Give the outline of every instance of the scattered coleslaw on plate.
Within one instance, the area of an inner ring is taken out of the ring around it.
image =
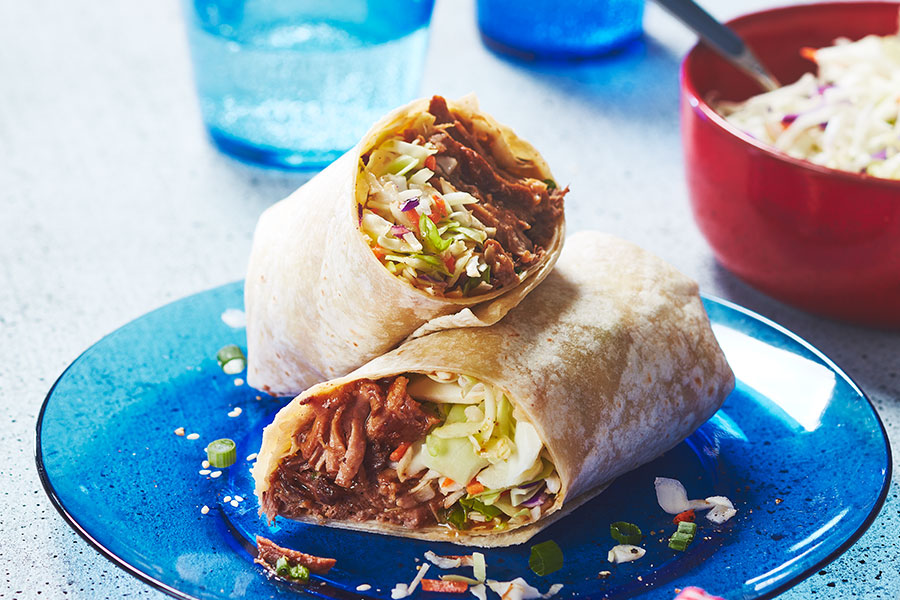
[[[732,124],[754,137],[793,157],[831,168],[889,179],[900,179],[900,49],[900,35],[879,36],[870,35],[855,42],[839,37],[833,46],[818,49],[802,48],[801,54],[818,65],[818,75],[807,73],[793,83],[738,103],[721,101],[715,104],[715,109]]]

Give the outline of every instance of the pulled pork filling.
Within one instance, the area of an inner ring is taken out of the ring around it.
[[[401,132],[384,141],[361,160],[364,196],[358,198],[360,226],[376,256],[391,272],[428,293],[450,297],[477,295],[517,283],[544,255],[562,215],[566,189],[559,189],[553,181],[517,176],[498,164],[493,147],[499,141],[480,133],[448,108],[443,97],[433,96],[427,112]]]
[[[359,380],[304,401],[311,409],[294,434],[295,452],[283,459],[270,476],[268,489],[262,494],[262,510],[271,518],[280,515],[289,518],[314,517],[325,519],[384,522],[414,528],[443,525],[457,529],[503,529],[536,520],[553,504],[560,482],[532,424],[514,417],[512,406],[502,393],[472,378],[447,374],[433,374]]]
[[[263,496],[263,511],[270,516],[281,515],[288,517],[317,516],[330,519],[377,520],[413,527],[435,524],[437,518],[431,502],[421,501],[410,493],[414,482],[401,482],[389,464],[392,451],[402,443],[417,440],[440,419],[424,412],[421,406],[406,393],[407,378],[398,377],[393,380],[361,380],[347,385],[327,395],[306,399],[314,416],[294,434],[300,452],[283,460],[272,476],[271,486]]]

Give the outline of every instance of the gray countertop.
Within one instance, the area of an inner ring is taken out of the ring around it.
[[[309,176],[252,168],[221,155],[207,141],[197,110],[179,4],[174,0],[143,3],[106,1],[69,3],[47,1],[0,3],[0,199],[0,403],[0,598],[159,598],[163,595],[115,567],[77,536],[53,509],[38,481],[33,458],[35,419],[45,394],[66,365],[100,337],[161,304],[242,277],[255,222],[260,212],[306,180]],[[488,52],[478,40],[471,1],[441,0],[435,12],[423,94],[440,93],[451,97],[477,91],[483,107],[539,147],[561,181],[572,183],[567,209],[570,232],[589,227],[613,232],[647,247],[698,280],[705,292],[727,298],[773,319],[812,343],[842,367],[873,400],[892,439],[900,435],[900,336],[824,320],[790,308],[750,288],[717,264],[691,219],[683,176],[677,112],[678,64],[694,38],[655,6],[647,7],[645,40],[624,53],[602,60],[550,69],[513,63]],[[782,597],[786,598],[835,597],[896,598],[900,592],[900,507],[895,480],[884,509],[869,531],[844,555]],[[771,4],[762,0],[708,2],[716,16],[729,17]]]

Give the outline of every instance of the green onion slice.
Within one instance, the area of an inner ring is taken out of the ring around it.
[[[306,582],[309,578],[309,572],[308,568],[302,565],[291,565],[287,558],[285,556],[281,556],[276,562],[275,567],[276,574],[283,577]]]
[[[548,190],[552,191],[553,190],[557,188],[557,185],[555,181],[551,179],[544,179],[543,181],[546,185]]]
[[[223,366],[232,360],[236,359],[245,360],[245,356],[240,348],[237,345],[231,344],[223,347],[217,352],[217,360],[219,365]]]
[[[692,522],[684,521],[679,522],[677,532],[682,533],[688,534],[693,537],[695,535],[697,527],[696,523]]]
[[[636,525],[626,522],[620,521],[610,524],[610,534],[615,540],[621,544],[628,545],[636,545],[640,543],[642,539],[642,532]]]
[[[696,530],[696,523],[680,522],[677,531],[675,531],[669,539],[668,547],[678,551],[685,551],[687,547],[694,539]]]
[[[246,359],[241,349],[237,345],[231,344],[225,346],[218,351],[217,356],[217,362],[226,374],[233,375],[242,372],[246,366]]]
[[[540,576],[545,576],[562,568],[563,564],[563,555],[561,549],[555,541],[550,540],[536,545],[531,548],[531,554],[529,560],[529,566],[534,573]]]
[[[309,578],[310,573],[307,567],[303,565],[296,565],[290,568],[289,574],[292,579],[306,582]]]
[[[207,459],[212,467],[219,468],[225,468],[230,466],[236,462],[236,445],[231,439],[223,438],[211,442],[207,447]]]
[[[277,561],[275,567],[276,574],[281,576],[285,576],[289,574],[291,568],[290,564],[285,556],[281,556]]]

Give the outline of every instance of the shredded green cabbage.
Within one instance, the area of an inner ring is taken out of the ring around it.
[[[460,512],[451,509],[461,505],[465,528],[508,526],[510,519],[520,524],[532,519],[534,507],[547,506],[559,487],[549,493],[547,481],[558,477],[534,426],[529,422],[515,415],[512,404],[502,391],[469,376],[449,376],[439,379],[435,376],[411,375],[407,389],[410,394],[442,417],[443,422],[428,433],[424,444],[416,448],[417,453],[409,462],[419,464],[451,482],[441,482],[441,488],[458,498],[445,514],[445,521],[459,529],[456,522],[462,519]],[[480,486],[476,493],[467,493],[466,488],[476,481]]]

